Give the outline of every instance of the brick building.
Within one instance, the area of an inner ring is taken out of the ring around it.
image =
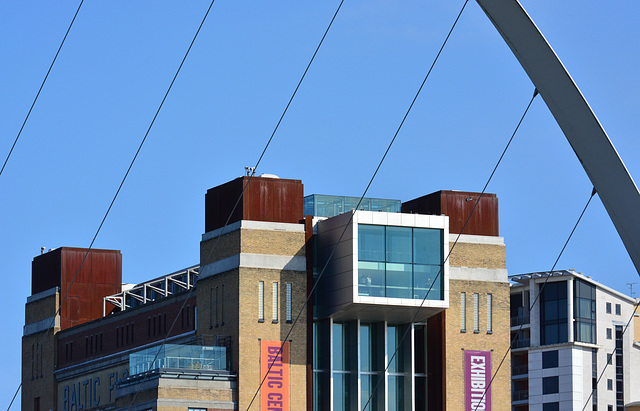
[[[302,181],[265,177],[241,177],[207,191],[205,231],[200,244],[200,264],[136,285],[122,285],[121,252],[110,250],[92,250],[78,273],[86,250],[62,247],[34,257],[32,295],[28,297],[23,342],[22,409],[49,410],[133,409],[138,410],[233,410],[237,409],[290,410],[457,410],[465,409],[508,410],[510,406],[510,362],[485,390],[509,343],[509,285],[505,264],[505,245],[498,232],[498,200],[494,194],[484,194],[466,226],[465,222],[480,194],[445,190],[409,201],[366,199],[357,207],[359,198],[319,195],[304,196]],[[56,314],[59,303],[69,293],[60,313]]]

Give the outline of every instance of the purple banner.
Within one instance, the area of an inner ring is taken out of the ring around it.
[[[465,378],[465,411],[491,411],[491,388],[489,384],[491,379],[491,351],[472,351],[464,350]]]

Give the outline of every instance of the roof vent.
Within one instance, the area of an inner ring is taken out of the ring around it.
[[[279,176],[278,176],[274,174],[268,174],[264,173],[260,175],[260,177],[265,178],[270,178],[279,179]]]

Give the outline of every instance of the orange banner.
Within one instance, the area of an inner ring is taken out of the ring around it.
[[[261,411],[289,411],[289,394],[290,390],[289,379],[289,342],[274,341],[269,341],[261,340],[261,380],[265,379],[261,389]]]

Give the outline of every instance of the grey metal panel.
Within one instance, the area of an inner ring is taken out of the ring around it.
[[[598,193],[637,270],[640,275],[640,194],[637,187],[603,128],[575,83],[553,50],[535,24],[517,0],[476,0],[505,40],[539,92],[565,135]]]

